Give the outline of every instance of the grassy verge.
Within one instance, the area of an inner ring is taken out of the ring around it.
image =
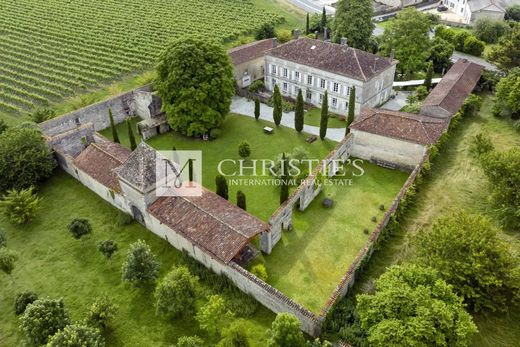
[[[307,308],[318,313],[368,238],[368,234],[363,229],[373,230],[376,224],[370,220],[375,216],[379,221],[385,213],[378,208],[382,204],[388,207],[407,178],[407,173],[386,169],[366,162],[361,165],[366,172],[361,177],[354,177],[349,169],[345,178],[352,179],[352,185],[340,185],[338,180],[335,185],[328,185],[304,212],[294,211],[294,230],[286,232],[271,254],[265,257],[269,276],[268,282]],[[333,199],[335,205],[331,208],[322,207],[322,200],[327,197]]]
[[[313,108],[305,113],[304,119],[304,123],[308,125],[315,126],[319,127],[321,119],[321,108]],[[338,119],[337,114],[331,117],[329,114],[328,124],[328,128],[345,128],[346,122]]]
[[[28,289],[35,291],[42,297],[62,297],[74,321],[83,319],[87,306],[98,296],[108,295],[120,307],[113,324],[113,329],[106,334],[107,346],[166,346],[174,344],[179,336],[198,334],[213,346],[217,341],[198,329],[198,324],[191,318],[187,319],[167,320],[156,317],[153,305],[153,293],[151,287],[135,288],[121,281],[121,266],[129,245],[139,239],[145,240],[162,263],[161,276],[182,258],[182,254],[139,224],[135,223],[121,227],[115,225],[117,210],[64,172],[59,171],[42,186],[40,193],[43,198],[42,208],[35,219],[28,226],[14,227],[0,216],[0,228],[6,231],[8,240],[7,246],[18,253],[19,257],[11,280],[8,276],[0,276],[1,293],[0,302],[0,346],[18,346],[23,345],[13,307],[14,298],[17,292]],[[275,315],[261,306],[252,318],[241,319],[252,343],[256,346],[264,346],[266,342],[266,331]],[[93,223],[93,233],[89,239],[79,241],[72,238],[65,227],[73,217],[86,217]],[[111,261],[106,261],[96,249],[97,242],[107,239],[114,239],[120,248]],[[207,286],[202,283],[201,290],[208,290]]]
[[[250,167],[252,159],[273,159],[279,154],[283,152],[289,153],[297,147],[303,147],[311,159],[322,159],[335,147],[335,143],[328,140],[323,141],[319,140],[309,145],[305,140],[309,135],[303,133],[299,134],[292,129],[284,127],[276,127],[272,123],[261,120],[257,121],[250,117],[235,115],[229,115],[221,128],[221,134],[217,140],[208,141],[182,136],[174,132],[170,132],[153,138],[148,141],[151,146],[159,150],[171,150],[174,146],[178,150],[202,150],[203,166],[203,173],[202,182],[204,186],[212,190],[216,190],[215,177],[218,173],[218,165],[221,160],[226,159],[239,160],[238,149],[239,142],[245,140],[251,144],[251,155],[246,163]],[[230,201],[236,203],[236,191],[241,190],[246,194],[248,211],[266,221],[279,205],[279,188],[271,185],[262,186],[254,185],[235,185],[230,182],[229,193]],[[117,127],[121,142],[124,146],[129,146],[126,124],[121,124]],[[259,162],[257,171],[260,175],[256,177],[249,175],[240,178],[254,178],[267,179],[272,177],[261,175],[261,165]],[[275,127],[275,133],[271,135],[265,135],[262,128],[267,125]],[[223,165],[225,172],[232,172],[239,168],[233,165]],[[105,129],[102,134],[111,138],[111,129]],[[134,124],[138,120],[134,118]],[[251,173],[251,170],[245,172]]]
[[[488,201],[489,191],[489,184],[483,173],[469,151],[472,138],[479,133],[484,133],[491,137],[497,150],[506,150],[514,146],[520,146],[520,137],[513,128],[510,120],[497,119],[490,114],[495,98],[485,95],[481,113],[476,117],[464,119],[454,132],[434,164],[431,176],[420,188],[415,203],[399,231],[373,255],[371,262],[355,286],[358,292],[385,271],[387,267],[393,264],[408,260],[413,252],[413,238],[417,231],[424,229],[428,230],[436,219],[462,209],[475,213],[482,213],[495,220],[492,207]],[[480,333],[475,337],[474,346],[515,346],[520,340],[520,327],[517,323],[520,315],[520,308],[513,308],[506,314],[482,314],[475,317]],[[511,244],[515,252],[520,252],[520,235],[505,232],[501,235]]]

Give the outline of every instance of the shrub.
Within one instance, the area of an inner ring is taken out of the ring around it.
[[[481,41],[474,36],[469,36],[465,39],[464,43],[463,52],[476,56],[480,56],[484,50],[485,46],[485,42]]]
[[[0,248],[0,270],[9,275],[12,273],[17,256],[15,252],[5,247],[1,247],[3,248]]]
[[[385,208],[384,204],[381,204],[379,207],[380,211],[385,211]]]
[[[215,180],[216,182],[216,194],[227,200],[228,200],[229,197],[228,192],[228,185],[227,181],[225,177],[219,174],[220,175],[217,175]]]
[[[265,282],[267,282],[268,276],[267,270],[264,264],[255,264],[251,269],[251,273]]]
[[[86,326],[73,324],[75,325],[68,325],[63,329],[59,331],[49,339],[47,347],[76,347],[80,346],[97,347],[105,347],[105,342],[98,329]]]
[[[473,138],[470,148],[470,152],[477,158],[484,154],[485,154],[494,150],[494,146],[491,140],[487,135],[480,133]]]
[[[118,250],[118,246],[116,242],[113,240],[103,240],[105,241],[101,241],[98,245],[98,249],[107,259],[111,259],[114,253]]]
[[[122,227],[130,224],[134,221],[133,217],[129,214],[120,210],[118,210],[115,223],[117,227]]]
[[[364,234],[368,235],[369,233],[369,229],[367,228],[366,227],[363,231]]]
[[[401,110],[402,112],[406,112],[410,113],[419,114],[420,112],[421,107],[421,103],[417,102],[410,104],[404,106]]]
[[[160,263],[152,252],[149,246],[142,240],[138,240],[138,241],[130,245],[130,249],[128,251],[126,260],[122,266],[122,280],[134,283],[134,285],[138,285],[150,282],[155,282],[159,274]]]
[[[215,139],[219,138],[222,132],[221,130],[217,128],[214,128],[210,130],[210,134],[209,135],[211,139]]]
[[[38,298],[37,294],[31,291],[26,290],[26,291],[18,293],[19,294],[16,295],[14,307],[16,316],[17,315],[24,313],[28,305],[36,301]]]
[[[520,4],[516,4],[518,5],[512,5],[506,8],[505,19],[508,20],[516,21],[516,22],[520,21]]]
[[[206,347],[206,345],[204,341],[199,337],[195,335],[196,336],[183,336],[178,339],[176,344],[175,347]]]
[[[171,318],[190,315],[194,312],[195,308],[197,278],[193,276],[185,266],[179,266],[167,274],[158,284],[155,291],[155,305],[157,315],[162,315]]]
[[[249,86],[248,91],[251,93],[255,93],[259,91],[264,89],[265,87],[265,85],[263,81],[261,80],[256,80]]]
[[[269,338],[267,344],[270,347],[301,347],[305,346],[305,340],[303,334],[300,329],[300,322],[293,314],[287,313],[278,313],[269,332]]]
[[[464,48],[466,39],[472,36],[468,31],[462,30],[461,31],[457,31],[453,36],[453,40],[451,41],[455,46],[455,50],[465,52]]]
[[[34,112],[30,114],[30,118],[33,122],[37,123],[41,123],[54,117],[56,114],[54,110],[46,108],[42,109],[39,109]]]
[[[8,126],[6,122],[2,119],[0,119],[0,135],[5,132],[8,128]]]
[[[463,115],[464,117],[469,116],[475,116],[476,114],[480,109],[482,105],[482,99],[481,97],[474,94],[470,94],[466,99],[460,111]]]
[[[276,34],[277,38],[280,43],[285,43],[291,41],[293,37],[291,31],[287,30],[281,30]]]
[[[372,222],[375,223],[377,222],[377,217],[375,216],[374,215],[371,219]]]
[[[417,87],[415,92],[417,96],[418,100],[423,100],[428,96],[429,92],[426,86],[422,85],[418,87]]]
[[[75,218],[69,223],[68,228],[69,231],[75,239],[79,239],[86,235],[90,234],[92,231],[92,227],[88,219],[82,218]]]
[[[66,310],[62,299],[55,299],[43,298],[35,301],[27,307],[25,311],[20,318],[20,328],[25,335],[26,339],[32,344],[38,346],[47,344],[48,339],[60,330],[64,328],[70,323],[69,316]]]
[[[223,328],[229,325],[234,317],[233,313],[228,310],[224,299],[219,295],[210,295],[207,302],[200,308],[195,317],[201,329],[206,331],[211,335],[215,336],[219,334]]]
[[[5,234],[1,229],[0,231],[0,248],[2,247],[6,247],[7,243],[7,238]]]
[[[257,32],[255,36],[256,41],[257,40],[261,40],[276,37],[275,33],[274,24],[264,23]]]
[[[514,127],[516,131],[520,133],[520,120],[516,120],[513,124],[513,128]]]
[[[473,31],[475,35],[478,39],[491,44],[497,43],[499,38],[506,34],[510,29],[508,25],[502,20],[498,20],[487,18],[478,18],[474,25]]]
[[[86,324],[92,327],[103,330],[108,326],[110,322],[115,316],[117,312],[118,308],[107,296],[96,299],[88,309],[85,320]]]
[[[245,158],[249,157],[251,154],[251,149],[250,144],[246,141],[245,140],[241,142],[238,147],[238,153],[240,157]]]
[[[5,216],[9,219],[11,223],[18,224],[26,224],[35,216],[40,204],[41,199],[33,192],[33,187],[25,189],[18,190],[9,190],[7,194],[0,203],[0,209]]]
[[[247,209],[246,201],[246,197],[244,193],[243,192],[239,190],[238,192],[237,190],[237,197],[236,195],[237,202],[237,206],[246,211]]]

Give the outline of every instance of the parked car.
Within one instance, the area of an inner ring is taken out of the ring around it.
[[[448,10],[448,7],[442,4],[438,6],[437,9],[438,12],[444,12]]]

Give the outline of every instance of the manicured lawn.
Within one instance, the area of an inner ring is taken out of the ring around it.
[[[309,158],[322,159],[335,147],[335,143],[328,140],[323,141],[319,140],[311,144],[305,141],[308,135],[304,134],[298,134],[292,129],[281,127],[276,128],[273,135],[264,135],[262,128],[267,125],[275,127],[271,123],[264,121],[256,121],[252,118],[238,115],[228,115],[221,129],[222,133],[218,139],[211,141],[206,141],[182,136],[174,132],[170,132],[153,138],[148,141],[150,145],[159,150],[171,150],[174,146],[178,150],[201,150],[203,159],[203,186],[215,191],[215,177],[218,173],[218,165],[221,160],[226,159],[239,160],[238,145],[242,140],[246,140],[250,143],[252,152],[250,159],[273,159],[282,152],[290,153],[295,147],[302,147],[309,153]],[[230,201],[236,202],[236,191],[241,190],[246,194],[248,211],[266,221],[279,205],[279,188],[271,185],[264,186],[252,185],[230,185],[229,190]],[[122,144],[128,146],[127,131],[125,124],[119,124],[118,131]],[[106,128],[102,133],[111,139],[111,130]],[[233,172],[234,168],[228,165],[222,167],[228,172]],[[256,178],[270,178],[270,176],[260,176]],[[251,176],[245,176],[242,178],[254,178]],[[262,164],[258,164],[259,172]]]
[[[170,270],[183,257],[181,253],[137,223],[119,227],[114,223],[118,211],[64,172],[58,171],[41,189],[40,194],[43,198],[42,207],[37,216],[29,225],[15,228],[0,216],[0,228],[6,232],[8,240],[7,246],[18,253],[19,257],[11,279],[4,274],[0,275],[1,294],[0,299],[0,346],[22,346],[22,336],[18,330],[18,320],[14,313],[13,304],[16,293],[28,289],[35,291],[40,297],[63,298],[72,320],[77,321],[83,319],[87,306],[98,296],[108,295],[120,307],[111,332],[107,334],[107,346],[166,346],[174,344],[179,336],[198,334],[212,344],[216,342],[199,330],[197,322],[192,319],[165,320],[156,316],[153,304],[153,293],[151,287],[135,288],[121,281],[121,266],[129,245],[139,239],[145,240],[162,263],[161,276]],[[265,332],[275,315],[261,306],[254,316],[243,320],[251,340],[256,346],[265,346]],[[87,217],[93,225],[93,233],[89,239],[78,241],[72,238],[67,230],[67,225],[73,217]],[[105,260],[96,249],[97,243],[106,239],[112,239],[118,242],[120,250],[110,262]],[[208,291],[207,285],[203,283],[200,288]]]
[[[493,118],[491,114],[494,98],[490,96],[484,96],[483,108],[478,116],[462,120],[434,164],[431,177],[420,188],[416,202],[402,225],[401,230],[392,237],[379,251],[375,252],[367,270],[354,287],[359,291],[368,283],[379,276],[390,265],[410,259],[413,252],[413,236],[421,229],[429,229],[434,221],[440,217],[464,209],[472,213],[481,213],[497,222],[488,199],[490,193],[489,183],[475,160],[469,152],[469,147],[474,136],[479,133],[484,133],[490,136],[497,150],[506,150],[514,146],[520,146],[520,135],[513,129],[511,120]],[[506,313],[483,314],[474,317],[480,331],[472,345],[481,347],[510,346],[517,346],[520,339],[520,308],[512,308]],[[520,234],[503,232],[501,236],[509,242],[516,253],[520,253]]]
[[[378,208],[382,204],[388,207],[405,181],[408,175],[402,172],[382,168],[367,162],[362,165],[366,173],[360,177],[352,177],[350,171],[345,177],[352,180],[352,186],[347,186],[338,184],[326,186],[324,190],[304,212],[294,211],[294,230],[284,232],[282,239],[274,249],[272,254],[265,256],[269,277],[268,282],[307,308],[318,313],[368,238],[364,231],[365,227],[372,231],[376,224],[370,220],[374,215],[379,221],[384,213]],[[322,200],[326,197],[333,198],[334,206],[329,209],[322,207]]]
[[[304,118],[304,123],[308,125],[320,127],[321,115],[321,108],[313,108],[306,112]],[[344,121],[340,121],[337,116],[338,115],[332,116],[334,117],[329,116],[328,123],[328,128],[345,128],[346,124],[346,122]]]

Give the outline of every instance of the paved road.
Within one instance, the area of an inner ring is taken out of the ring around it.
[[[324,4],[321,1],[317,0],[290,0],[292,3],[301,9],[307,12],[312,13],[322,13]],[[325,5],[326,10],[327,14],[335,14],[336,10],[336,9],[330,6]]]
[[[466,59],[477,64],[479,64],[485,67],[486,69],[494,71],[498,71],[499,70],[497,66],[479,57],[474,56],[464,53],[456,51],[455,50],[451,58],[452,61],[455,62],[459,59]]]
[[[254,102],[242,97],[235,96],[232,100],[231,112],[251,117],[254,117]],[[345,132],[345,128],[328,128],[326,138],[338,142],[344,138]],[[260,118],[261,119],[273,122],[273,109],[267,105],[261,103]],[[294,129],[294,112],[285,113],[284,111],[282,118],[281,125]],[[314,126],[304,125],[304,132],[314,135],[319,136],[319,127]]]

